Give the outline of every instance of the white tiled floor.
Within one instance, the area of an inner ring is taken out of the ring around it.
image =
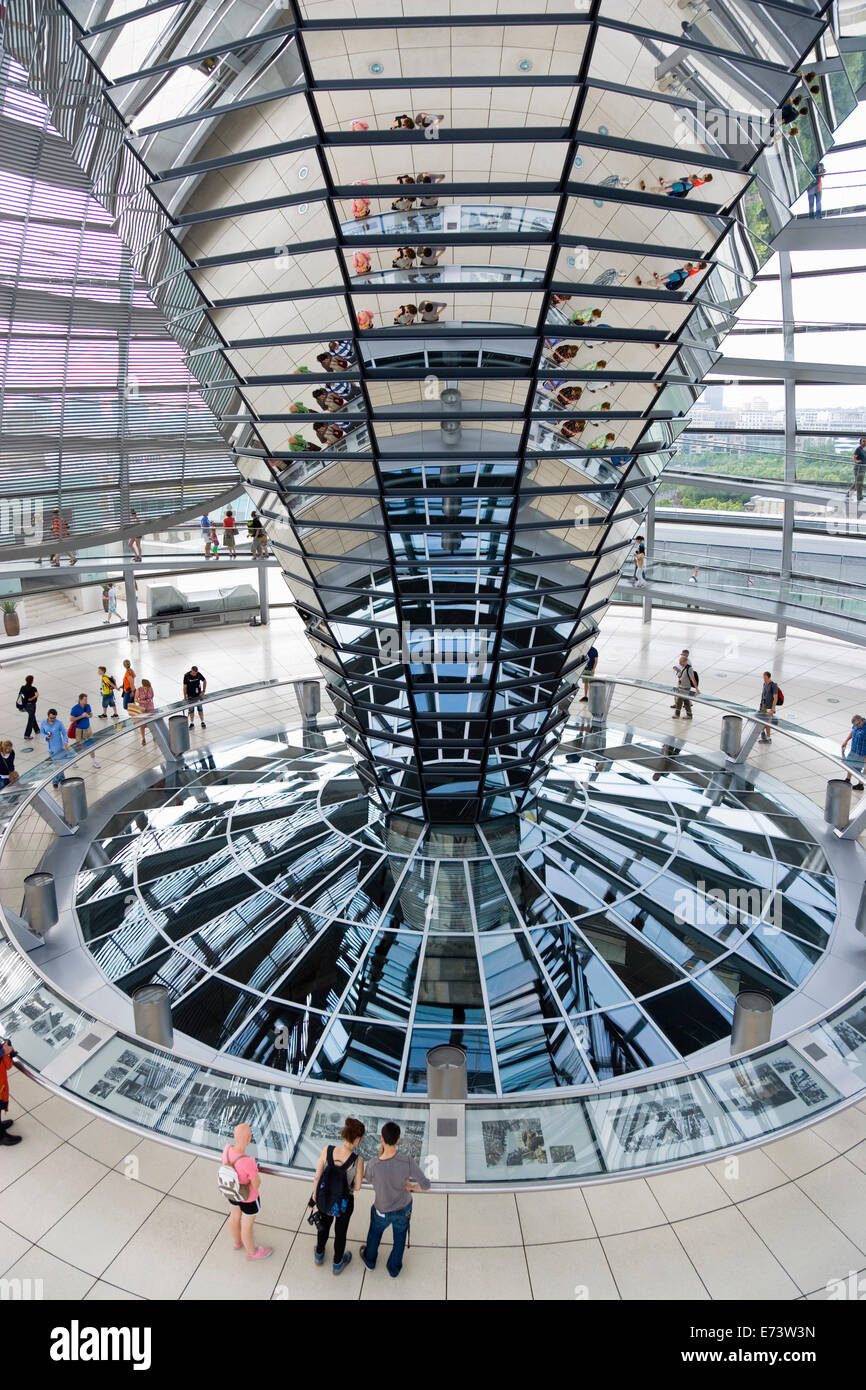
[[[383,1263],[370,1275],[356,1254],[366,1229],[369,1196],[362,1193],[349,1237],[354,1261],[339,1279],[312,1261],[313,1239],[304,1217],[310,1183],[265,1177],[259,1240],[274,1245],[273,1259],[250,1266],[230,1245],[223,1202],[216,1191],[215,1164],[133,1136],[72,1106],[15,1073],[12,1112],[24,1143],[0,1152],[0,1276],[42,1278],[46,1298],[237,1298],[240,1285],[248,1298],[437,1299],[797,1298],[826,1296],[826,1281],[866,1267],[866,1104],[858,1105],[806,1132],[738,1156],[655,1177],[556,1191],[416,1196],[411,1247],[400,1280],[390,1280]],[[705,692],[756,706],[762,671],[769,665],[786,691],[786,716],[841,743],[853,712],[866,705],[866,653],[796,632],[778,646],[770,629],[721,619],[662,618],[644,629],[637,614],[615,609],[604,622],[599,673],[666,681],[682,646],[689,646]],[[267,629],[226,629],[195,640],[176,638],[130,651],[137,671],[151,677],[161,703],[177,698],[181,673],[196,660],[215,689],[271,676],[290,680],[314,668],[296,620],[280,619]],[[9,711],[24,673],[33,670],[42,695],[40,707],[68,708],[80,689],[92,689],[97,664],[118,668],[129,646],[108,638],[98,645],[10,662],[0,670],[0,703]],[[813,757],[793,764],[783,739],[754,757],[821,803],[827,773]],[[718,718],[685,726],[690,741],[708,746],[718,739]],[[614,708],[639,722],[647,698],[618,696]],[[108,782],[106,772],[87,770],[92,800]],[[18,755],[24,768],[42,756]],[[267,698],[256,704],[266,719]]]

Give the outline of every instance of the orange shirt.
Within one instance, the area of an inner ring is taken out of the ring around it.
[[[0,1102],[4,1102],[8,1103],[9,1097],[8,1073],[13,1065],[13,1059],[9,1056],[3,1055],[0,1059]]]

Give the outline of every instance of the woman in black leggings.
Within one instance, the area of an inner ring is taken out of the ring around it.
[[[365,1125],[355,1118],[347,1118],[341,1132],[341,1144],[323,1148],[316,1169],[310,1206],[318,1209],[318,1234],[314,1259],[317,1265],[323,1264],[326,1246],[332,1223],[334,1227],[333,1274],[340,1275],[353,1256],[345,1250],[348,1229],[354,1208],[354,1193],[360,1189],[363,1178],[364,1160],[358,1150],[365,1133]],[[323,1208],[328,1206],[340,1208],[339,1212],[327,1213]]]
[[[26,675],[24,684],[19,691],[18,699],[22,712],[27,713],[27,723],[24,735],[25,741],[39,733],[39,726],[36,716],[36,708],[38,697],[38,691],[34,685],[34,679],[32,675]]]

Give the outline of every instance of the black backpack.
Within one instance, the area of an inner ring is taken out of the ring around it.
[[[694,679],[695,686],[699,686],[699,675],[696,669],[689,663],[685,669],[689,671]]]
[[[351,1195],[349,1184],[349,1174],[354,1172],[356,1160],[355,1155],[344,1165],[336,1166],[333,1161],[334,1146],[328,1146],[326,1164],[317,1186],[315,1198],[317,1210],[323,1215],[337,1217],[345,1214]]]

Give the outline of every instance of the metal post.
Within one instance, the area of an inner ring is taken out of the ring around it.
[[[64,818],[70,826],[79,825],[86,819],[88,813],[86,787],[86,783],[82,777],[75,776],[67,778],[62,782],[60,787]]]
[[[431,1049],[426,1053],[427,1087],[428,1095],[431,1100],[444,1101],[465,1101],[468,1095],[467,1078],[467,1055],[461,1047],[445,1043]]]
[[[740,751],[743,721],[741,717],[736,715],[723,715],[721,725],[720,749],[723,754],[732,758],[736,759]]]
[[[268,567],[261,563],[258,567],[258,584],[260,611],[260,620],[262,625],[268,625],[269,619]]]
[[[161,1047],[169,1048],[173,1047],[173,1027],[169,991],[162,985],[148,984],[137,989],[132,996],[134,1016],[134,1029],[139,1036]]]
[[[655,538],[655,493],[648,503],[645,521],[645,547],[647,552],[645,570],[650,565]],[[652,621],[652,598],[650,593],[644,593],[642,601],[642,620],[646,625]]]
[[[140,635],[137,596],[133,565],[132,561],[124,560],[123,573],[128,629],[128,634],[131,640],[138,640]]]
[[[46,871],[37,871],[26,876],[24,880],[24,904],[23,915],[31,931],[40,937],[58,921],[58,913],[54,875]]]
[[[318,681],[312,680],[295,681],[294,687],[301,712],[303,724],[305,728],[315,724],[317,716],[321,707],[321,689]]]
[[[794,307],[792,285],[792,265],[790,253],[782,250],[779,255],[781,302],[783,325],[783,354],[786,361],[795,361]],[[786,482],[796,482],[796,385],[792,374],[784,380],[785,443],[784,476]],[[794,498],[788,494],[783,501],[783,523],[782,532],[779,599],[781,604],[787,599],[793,568]],[[786,635],[786,624],[780,621],[777,625],[776,640],[783,640]]]
[[[824,821],[835,829],[844,831],[849,825],[852,788],[850,782],[839,778],[828,780],[825,797],[824,816]]]
[[[606,718],[613,694],[613,687],[610,682],[590,680],[589,685],[588,696],[590,716],[595,719],[602,719]]]
[[[181,758],[184,753],[190,749],[189,725],[185,714],[176,714],[169,717],[168,723],[169,731],[169,742],[172,756],[177,759]]]
[[[750,990],[741,992],[736,996],[731,1039],[731,1053],[736,1054],[750,1051],[770,1041],[773,1015],[773,1001],[769,995],[761,991]]]

